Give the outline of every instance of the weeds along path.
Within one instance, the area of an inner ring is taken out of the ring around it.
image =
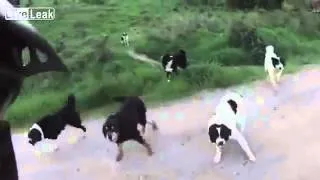
[[[151,64],[154,67],[161,67],[161,63],[157,61],[150,58],[143,54],[139,54],[137,53],[133,50],[128,50],[127,53],[129,56],[136,60],[147,63]]]
[[[207,132],[207,122],[220,98],[228,89],[222,89],[211,92],[203,92],[191,97],[169,103],[159,107],[148,109],[147,118],[156,121],[160,130],[153,133],[148,125],[145,138],[151,143],[155,153],[152,157],[148,157],[144,148],[134,142],[127,142],[124,146],[124,158],[120,163],[115,163],[116,145],[111,143],[104,139],[101,130],[104,118],[84,121],[88,131],[87,138],[75,144],[75,139],[80,135],[79,131],[68,127],[59,138],[58,142],[60,151],[49,154],[36,154],[32,151],[32,147],[27,143],[28,139],[21,134],[14,134],[13,140],[21,180],[107,180],[160,180],[164,179],[181,180],[258,180],[269,179],[294,180],[303,179],[307,180],[320,178],[320,149],[319,132],[320,122],[319,118],[320,102],[320,68],[312,67],[292,75],[287,75],[283,77],[278,94],[274,94],[268,82],[260,81],[248,85],[233,87],[243,92],[248,110],[248,122],[244,134],[257,158],[256,163],[246,162],[247,158],[236,143],[231,142],[225,147],[222,162],[216,165],[212,163],[215,151],[213,145],[209,143]]]

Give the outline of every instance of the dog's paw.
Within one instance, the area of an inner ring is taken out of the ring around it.
[[[256,161],[256,157],[255,156],[251,156],[250,158],[249,156],[249,160],[252,162],[255,162]]]

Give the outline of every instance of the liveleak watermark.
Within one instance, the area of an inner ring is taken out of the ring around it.
[[[54,20],[55,18],[55,9],[50,7],[31,7],[29,8],[11,8],[6,11],[5,18],[7,20]]]

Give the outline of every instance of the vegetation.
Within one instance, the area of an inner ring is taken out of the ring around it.
[[[34,0],[33,6],[54,6],[56,10],[56,19],[52,21],[38,21],[33,23],[59,50],[61,56],[72,71],[70,74],[51,73],[41,74],[26,80],[22,94],[10,110],[7,117],[16,126],[29,125],[38,118],[59,108],[65,101],[67,94],[73,92],[78,98],[78,107],[83,112],[112,104],[112,97],[119,95],[143,95],[148,100],[166,100],[183,96],[202,89],[222,87],[259,79],[265,76],[262,65],[265,45],[272,44],[280,55],[286,58],[289,70],[293,70],[300,64],[319,63],[320,43],[320,16],[308,11],[308,3],[301,3],[301,0],[288,0],[283,3],[282,9],[272,6],[271,10],[260,9],[259,1],[246,0],[241,2],[255,2],[254,6],[249,3],[250,8],[243,8],[244,5],[233,5],[231,0],[226,3],[222,0],[179,0],[161,1],[140,0],[128,1],[106,0],[67,0],[61,1]],[[151,58],[158,60],[165,51],[174,51],[183,47],[187,52],[191,66],[168,84],[161,68],[152,67],[148,64],[133,60],[127,53],[128,49],[120,45],[120,37],[123,30],[129,34],[131,46],[137,53],[145,54]]]

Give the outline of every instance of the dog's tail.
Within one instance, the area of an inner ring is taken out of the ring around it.
[[[74,94],[69,94],[68,98],[67,99],[67,105],[70,109],[75,110],[76,108],[76,99]]]

